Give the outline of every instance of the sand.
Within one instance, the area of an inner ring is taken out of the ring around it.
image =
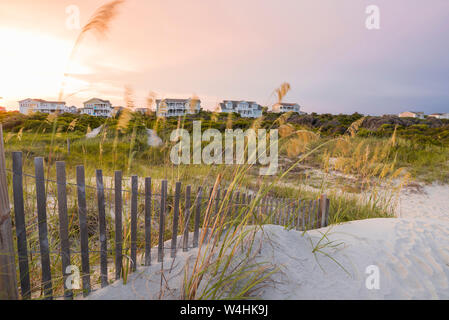
[[[422,188],[419,192],[407,191],[402,193],[397,211],[398,218],[355,221],[304,233],[271,225],[264,226],[264,232],[258,234],[262,243],[262,250],[256,258],[259,262],[270,262],[280,270],[267,280],[257,297],[263,299],[449,299],[449,186],[430,185]],[[158,299],[160,295],[160,265],[156,264],[149,268],[142,268],[130,277],[128,285],[124,285],[119,281],[109,287],[93,293],[88,299]],[[175,299],[180,297],[183,276],[182,272],[185,261],[196,254],[196,249],[186,253],[180,252],[174,262],[170,259],[166,260],[164,267],[164,274],[170,274],[163,287],[163,299]],[[378,269],[378,287],[374,281]],[[313,252],[318,242],[320,249]]]
[[[148,137],[147,142],[148,145],[152,147],[158,147],[162,145],[163,143],[162,139],[160,138],[154,130],[150,129],[146,129]]]
[[[94,129],[90,132],[86,134],[86,138],[89,139],[97,137],[98,135],[101,131],[103,127],[103,125],[100,126]]]

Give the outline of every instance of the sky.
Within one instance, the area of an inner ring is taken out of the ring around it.
[[[67,7],[74,5],[79,8],[80,26],[85,25],[96,9],[111,0],[0,0],[0,106],[18,110],[18,101],[27,98],[57,99],[66,70],[70,75],[66,81],[64,102],[82,108],[82,103],[92,97],[108,99],[115,105],[124,105],[124,87],[132,88],[135,105],[143,108],[151,91],[159,98],[185,98],[196,96],[201,98],[203,108],[213,109],[224,99],[253,100],[263,105],[272,105],[275,101],[274,90],[286,81],[292,88],[283,101],[299,103],[306,112],[329,113],[359,113],[377,115],[398,113],[404,111],[449,112],[449,0],[222,0],[127,0],[120,8],[119,14],[112,22],[107,37],[99,38],[92,34],[86,36],[68,65],[69,56],[80,30],[67,25]],[[366,29],[366,7],[375,4],[380,10],[380,30]]]

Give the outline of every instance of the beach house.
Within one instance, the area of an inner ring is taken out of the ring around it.
[[[111,104],[109,100],[104,100],[97,98],[93,98],[83,103],[85,107],[81,109],[81,114],[87,114],[93,116],[107,117],[111,117],[113,109]]]
[[[40,99],[31,99],[29,98],[24,100],[19,101],[19,111],[23,114],[27,114],[37,112],[46,113],[50,114],[51,113],[58,112],[62,113],[66,112],[66,103],[62,101],[48,101]]]
[[[257,118],[262,116],[262,107],[258,103],[251,101],[246,101],[240,100],[242,101],[232,100],[225,100],[220,104],[221,112],[226,113],[234,113],[232,112],[238,113],[241,117],[250,118]]]
[[[163,117],[182,116],[190,114],[196,114],[200,112],[201,108],[201,100],[193,98],[185,99],[178,99],[168,98],[160,100],[160,99],[156,100],[156,113],[158,117]]]
[[[403,112],[399,114],[399,117],[404,118],[413,118],[424,119],[424,112],[408,111],[407,112]]]
[[[273,106],[271,112],[278,113],[295,112],[299,114],[305,114],[305,112],[303,112],[300,110],[301,108],[299,104],[297,103],[288,103],[280,102],[282,103],[277,103],[274,105]]]
[[[430,117],[440,119],[449,119],[449,113],[434,113],[427,116]]]

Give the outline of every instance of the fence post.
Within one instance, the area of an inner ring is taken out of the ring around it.
[[[181,192],[181,182],[177,182],[176,184],[175,191],[174,207],[173,220],[172,231],[171,252],[171,258],[173,258],[176,256],[177,248],[178,226],[179,214],[179,207]]]
[[[198,190],[197,200],[196,202],[194,226],[193,245],[191,245],[195,248],[198,247],[199,233],[199,228],[201,216],[201,209],[202,195],[203,191],[202,187],[199,187]]]
[[[22,152],[13,152],[12,156],[13,164],[13,191],[14,205],[15,221],[17,241],[19,269],[20,271],[20,279],[22,299],[30,299],[31,297],[30,280],[28,258],[26,227],[24,208],[23,187],[23,175]]]
[[[102,170],[96,170],[96,175],[97,197],[99,216],[99,223],[100,245],[100,249],[101,253],[100,262],[101,266],[100,267],[101,273],[100,277],[101,281],[101,287],[103,288],[108,285],[108,276],[107,253],[107,238],[106,225],[105,204],[104,185],[103,178],[103,174]]]
[[[134,273],[137,268],[137,222],[138,200],[138,176],[134,175],[131,179],[131,187],[132,191],[131,202],[131,262],[132,266],[131,269]]]
[[[190,209],[191,203],[191,187],[189,184],[186,188],[185,201],[184,225],[183,246],[183,252],[189,251],[188,250],[188,245],[189,229],[189,225],[191,213],[191,207]]]
[[[152,198],[151,177],[147,177],[145,180],[145,266],[150,266],[151,264],[151,224],[152,216],[151,218],[152,204]]]
[[[320,203],[321,221],[321,227],[323,227],[327,226],[327,209],[327,196],[328,195],[325,194],[321,195]]]
[[[3,142],[3,137],[2,126],[0,123],[0,299],[14,300],[18,300],[18,291],[16,277],[15,259],[10,211],[7,182],[4,147]]]
[[[121,275],[122,267],[122,240],[123,242],[122,235],[122,171],[116,171],[115,174],[115,234],[115,254],[116,280],[120,279]]]
[[[163,262],[164,254],[164,242],[165,220],[166,203],[167,195],[167,180],[163,180],[161,184],[161,202],[160,207],[159,228],[159,235],[158,256],[158,262]]]
[[[59,221],[59,225],[61,248],[61,258],[62,270],[64,285],[65,292],[64,293],[65,298],[70,300],[73,298],[73,294],[72,290],[67,288],[66,282],[68,274],[67,273],[67,268],[71,265],[70,252],[69,229],[69,224],[68,220],[66,180],[66,169],[65,162],[58,161],[56,164],[57,186],[58,205]]]
[[[44,160],[41,156],[34,159],[35,169],[36,190],[37,210],[38,221],[39,241],[41,254],[42,274],[42,284],[45,299],[53,299],[50,255],[49,248],[47,220],[47,201],[45,185],[44,164]]]
[[[88,230],[87,219],[86,189],[85,180],[85,173],[84,166],[76,166],[77,196],[78,194],[78,212],[80,232],[81,255],[82,273],[83,295],[85,297],[90,294],[91,290],[90,275],[89,250]]]

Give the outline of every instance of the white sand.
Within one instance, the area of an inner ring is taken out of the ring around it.
[[[152,147],[157,147],[162,145],[163,143],[162,139],[160,138],[154,130],[150,129],[146,129],[148,137],[147,144]]]
[[[103,125],[100,126],[94,129],[90,132],[86,134],[86,138],[89,139],[97,137],[98,135],[101,131],[103,127]]]
[[[449,299],[449,186],[440,186],[434,185],[425,187],[420,193],[403,192],[398,210],[399,219],[376,219],[357,221],[309,232],[304,235],[300,232],[286,230],[282,227],[269,225],[264,227],[262,251],[256,260],[269,262],[278,267],[280,271],[272,276],[257,296],[262,299]],[[159,295],[160,281],[160,264],[149,268],[144,268],[132,276],[128,285],[124,286],[119,282],[105,289],[98,291],[91,295],[90,299],[157,299]],[[184,263],[187,258],[195,255],[197,251],[193,250],[186,254],[180,253],[170,274],[165,287],[164,298],[179,298],[183,276],[182,272]],[[366,284],[366,268],[372,264],[379,268],[379,289],[367,289]],[[312,253],[313,249],[326,231],[329,239],[322,242],[321,252]],[[170,268],[170,258],[165,264],[165,275]]]

